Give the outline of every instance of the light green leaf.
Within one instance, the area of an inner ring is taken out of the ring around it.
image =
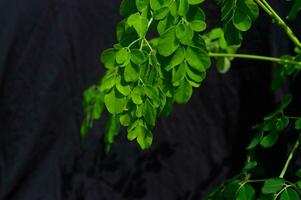
[[[149,126],[153,127],[155,126],[156,118],[156,109],[152,106],[151,102],[147,99],[144,106],[144,115],[143,113],[146,122]]]
[[[156,108],[160,106],[161,102],[159,98],[159,93],[157,88],[152,86],[145,86],[144,89],[145,93],[147,96],[148,97],[152,100],[154,108],[155,106]]]
[[[111,48],[109,49],[108,49],[102,52],[101,57],[101,61],[105,66],[108,69],[112,69],[116,66],[115,62],[116,58],[116,53],[115,49]]]
[[[120,124],[123,126],[129,126],[132,120],[132,118],[130,114],[128,113],[126,113],[120,116]]]
[[[126,82],[122,81],[122,79],[119,79],[117,83],[116,82],[116,87],[119,92],[125,96],[128,96],[130,94],[131,90],[130,84],[129,86]]]
[[[149,0],[136,0],[136,5],[137,9],[141,12],[147,8],[149,4]]]
[[[218,71],[223,74],[228,72],[231,67],[231,60],[230,62],[229,58],[224,57],[220,57],[216,59],[216,66]]]
[[[140,146],[140,147],[142,150],[146,150],[146,149],[150,148],[151,145],[153,140],[153,136],[151,132],[146,128],[145,127],[143,131],[143,128],[142,131],[141,131],[139,136],[137,137],[137,141]]]
[[[207,54],[204,50],[198,48],[192,47],[188,47],[186,51],[186,59],[187,61],[191,67],[199,72],[204,72],[207,68],[209,64],[210,66],[210,60]]]
[[[141,87],[137,87],[135,88],[134,88],[131,94],[132,101],[136,104],[139,105],[137,104],[142,104],[143,102],[142,98],[143,94],[143,89]]]
[[[160,55],[161,54],[162,56],[166,56],[166,57],[171,55],[178,49],[179,45],[179,40],[176,38],[175,27],[172,27],[166,31],[160,38],[158,45],[158,50]]]
[[[152,10],[158,10],[164,6],[165,4],[166,6],[167,1],[163,0],[150,0],[150,5]]]
[[[126,66],[124,70],[124,77],[125,81],[130,82],[134,82],[138,80],[139,78],[139,69],[137,65],[133,64],[130,61]]]
[[[250,17],[245,13],[240,10],[241,9],[236,9],[233,20],[234,25],[238,30],[242,31],[246,31],[250,29],[252,24],[252,21]]]
[[[109,93],[105,95],[104,100],[106,107],[111,114],[117,114],[121,113],[124,109],[126,105],[127,101],[126,97],[125,97],[117,91],[117,89],[113,88]]]
[[[177,89],[174,96],[175,101],[179,104],[184,104],[188,102],[192,95],[192,86],[186,81],[184,81]]]
[[[116,55],[116,62],[119,64],[124,64],[126,62],[130,59],[130,55],[126,48],[123,48],[119,50]]]
[[[132,14],[128,19],[127,22],[129,26],[133,26],[140,38],[144,38],[147,32],[148,26],[148,20],[145,16],[138,14],[140,13],[134,13],[136,14]]]
[[[200,83],[205,79],[206,73],[199,72],[193,69],[189,66],[187,68],[186,66],[186,71],[187,75],[189,78],[190,79],[195,82],[198,83]]]
[[[185,16],[188,11],[189,7],[189,5],[187,0],[179,0],[178,14],[181,16]]]
[[[169,64],[167,65],[165,69],[168,71],[175,67],[176,66],[177,66],[183,62],[185,57],[184,49],[181,47],[182,48],[178,48],[176,52],[174,54],[170,60]]]
[[[174,17],[172,15],[168,14],[163,20],[160,20],[157,26],[157,30],[159,34],[159,35],[163,35],[167,30],[173,26],[174,26],[175,21],[176,21]]]
[[[197,5],[205,1],[203,0],[188,0],[188,3],[191,5]]]
[[[146,53],[143,51],[138,49],[135,49],[131,50],[131,61],[136,64],[140,64],[144,63],[147,59]]]
[[[191,44],[194,34],[192,27],[190,24],[183,24],[181,23],[176,26],[176,34],[177,38],[181,41],[181,43],[186,45]]]
[[[157,10],[153,13],[154,19],[158,20],[162,20],[163,19],[167,16],[169,12],[169,8],[167,7],[163,7],[161,8],[158,10]]]
[[[102,78],[100,86],[100,90],[103,92],[107,90],[109,90],[114,87],[116,83],[117,77],[113,71],[112,73],[108,73]]]
[[[172,78],[173,86],[179,86],[184,79],[185,78],[187,65],[186,62],[184,62],[178,67],[173,69]]]
[[[153,138],[151,133],[143,124],[140,120],[139,120],[128,132],[127,138],[131,141],[135,140],[136,139],[142,150],[144,150],[150,147],[152,143]]]
[[[193,31],[200,32],[204,31],[206,28],[206,23],[204,21],[198,20],[193,20],[195,21],[191,21],[190,23],[193,30]]]

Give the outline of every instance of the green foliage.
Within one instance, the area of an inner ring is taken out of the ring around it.
[[[100,120],[103,112],[109,115],[104,136],[105,152],[109,153],[112,145],[122,129],[126,130],[128,140],[137,142],[143,151],[151,147],[153,140],[153,131],[158,117],[170,114],[174,103],[184,104],[189,101],[193,93],[193,88],[199,88],[206,77],[206,73],[211,65],[211,56],[217,69],[221,73],[225,73],[231,68],[231,61],[235,58],[254,59],[274,62],[278,64],[272,83],[272,89],[276,90],[281,87],[286,78],[297,76],[301,68],[301,43],[284,21],[277,14],[266,0],[216,0],[221,8],[221,19],[224,28],[216,28],[206,32],[205,14],[200,6],[205,0],[121,0],[120,13],[124,18],[118,25],[116,30],[117,44],[101,53],[100,59],[106,69],[106,71],[99,84],[85,90],[83,103],[85,116],[81,129],[81,135],[83,139],[92,126],[94,120]],[[293,117],[286,114],[286,109],[293,99],[289,95],[284,97],[280,105],[270,114],[264,117],[262,122],[253,127],[256,133],[247,148],[248,152],[247,161],[241,172],[207,195],[205,199],[218,200],[299,200],[301,192],[301,169],[296,172],[295,181],[289,181],[284,177],[293,156],[300,143],[301,117]],[[282,28],[289,38],[296,46],[295,51],[296,55],[285,55],[277,58],[236,53],[242,42],[244,32],[248,31],[259,14],[259,6],[264,11]],[[280,175],[273,177],[264,177],[260,179],[252,179],[254,174],[258,175],[262,165],[256,158],[256,149],[272,148],[281,136],[288,133],[298,135],[297,140],[291,151]],[[296,0],[287,18],[295,19],[301,7],[300,0]]]
[[[100,119],[98,112],[95,117],[89,117],[90,111],[86,106],[91,104],[97,106],[101,105],[101,111],[106,110],[110,116],[105,134],[105,150],[108,152],[115,138],[118,134],[121,126],[127,127],[128,140],[136,140],[142,149],[146,149],[151,146],[153,137],[151,132],[155,126],[156,120],[160,115],[170,113],[173,103],[186,104],[191,97],[194,87],[199,87],[206,76],[206,72],[211,64],[206,45],[200,33],[206,29],[204,12],[198,7],[204,0],[123,0],[120,9],[120,14],[126,18],[119,23],[117,30],[117,36],[118,44],[102,52],[100,60],[107,70],[99,85],[89,89],[92,97],[86,98],[84,106],[87,118],[82,125],[82,136],[86,134],[93,120]],[[101,99],[92,104],[96,94],[92,91],[101,93]]]
[[[250,29],[252,25],[252,22],[257,18],[259,14],[259,10],[258,6],[255,2],[254,0],[220,0],[221,10],[221,17],[224,24],[225,36],[226,41],[231,45],[240,45],[242,40],[242,33]]]
[[[216,29],[213,29],[209,32],[204,35],[203,35],[208,51],[214,53],[226,53],[231,54],[236,53],[237,50],[239,46],[235,45],[229,46],[225,38],[223,29],[219,28],[214,28]],[[224,73],[228,72],[231,66],[231,61],[235,58],[231,57],[216,57],[215,59],[216,63],[216,67],[217,69],[220,73]]]
[[[280,57],[280,61],[275,71],[274,72],[274,78],[272,81],[272,90],[275,90],[281,87],[286,79],[287,77],[291,76],[295,77],[300,71],[301,69],[300,65],[296,64],[288,63],[288,61],[292,61],[301,62],[301,54],[300,54],[296,56],[286,55]]]

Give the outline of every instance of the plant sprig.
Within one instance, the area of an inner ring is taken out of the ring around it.
[[[192,96],[193,88],[200,87],[206,76],[207,71],[211,65],[211,59],[216,60],[215,64],[219,72],[226,73],[230,68],[232,59],[249,59],[273,62],[278,64],[272,86],[273,90],[281,87],[284,79],[289,76],[296,76],[301,69],[301,43],[292,30],[270,5],[266,0],[216,0],[221,8],[221,21],[224,27],[206,30],[205,13],[200,7],[205,0],[122,0],[119,13],[125,18],[117,25],[117,44],[102,52],[100,60],[104,65],[106,71],[99,84],[91,87],[84,92],[84,105],[85,117],[81,129],[81,135],[83,140],[92,126],[94,120],[99,120],[105,111],[109,116],[104,136],[105,152],[108,154],[123,126],[126,130],[129,141],[136,140],[143,151],[151,146],[153,139],[152,131],[155,127],[157,118],[170,113],[174,103],[183,104],[187,103]],[[285,108],[291,103],[291,97],[287,96],[276,111],[265,117],[263,122],[253,127],[258,131],[247,148],[250,152],[246,164],[241,173],[229,180],[209,194],[206,199],[218,200],[222,199],[233,200],[272,199],[300,199],[301,189],[301,169],[295,174],[300,180],[296,182],[285,181],[285,175],[300,142],[298,138],[289,155],[279,176],[270,178],[252,179],[253,172],[259,166],[253,154],[258,147],[269,148],[275,145],[280,135],[286,132],[295,123],[294,130],[299,133],[301,129],[301,117],[285,116]],[[251,28],[254,21],[259,17],[260,9],[267,13],[275,23],[279,25],[296,47],[296,55],[286,55],[279,57],[272,57],[250,54],[241,54],[237,52],[243,40],[243,34]],[[301,8],[301,0],[296,0],[287,19],[294,19]],[[261,191],[256,191],[255,185],[262,184]]]

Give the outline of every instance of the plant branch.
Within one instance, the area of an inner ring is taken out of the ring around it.
[[[276,21],[279,26],[282,27],[282,28],[288,36],[297,47],[301,48],[301,44],[299,40],[296,36],[291,29],[282,19],[274,10],[265,0],[255,0],[258,4],[272,19]]]
[[[290,153],[286,162],[282,171],[281,172],[280,176],[278,177],[283,178],[286,172],[291,161],[294,154],[300,143],[299,141],[300,137],[298,137],[298,138]]]
[[[274,62],[286,64],[292,64],[301,66],[301,62],[294,61],[290,60],[287,60],[275,57],[262,56],[258,55],[243,54],[239,54],[223,53],[209,53],[207,54],[211,57],[227,57],[247,59],[260,60]]]

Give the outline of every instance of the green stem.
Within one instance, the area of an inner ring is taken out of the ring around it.
[[[269,15],[272,16],[272,14],[270,10],[259,0],[255,0],[260,7]]]
[[[258,4],[272,19],[276,21],[279,26],[282,27],[282,28],[288,36],[297,47],[301,48],[301,44],[299,40],[296,36],[291,29],[282,19],[274,10],[265,0],[255,0]]]
[[[294,154],[300,143],[299,140],[300,139],[298,136],[298,138],[290,153],[286,162],[283,169],[282,169],[281,173],[279,177],[282,178],[283,178],[286,172],[291,161]]]
[[[262,56],[258,55],[242,54],[223,53],[209,53],[207,54],[211,57],[223,57],[238,58],[247,59],[260,60],[274,62],[286,64],[292,64],[301,66],[301,62],[294,61],[290,60],[287,60],[275,57]]]

